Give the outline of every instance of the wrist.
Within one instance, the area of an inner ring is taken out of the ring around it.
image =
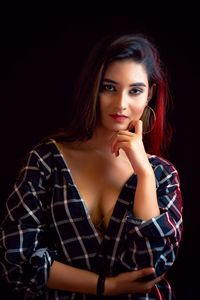
[[[96,293],[97,299],[102,299],[102,297],[104,294],[105,286],[105,282],[106,278],[105,275],[101,274],[98,276],[96,288]]]
[[[150,164],[149,166],[145,168],[140,170],[137,172],[136,173],[137,177],[140,178],[145,178],[143,179],[148,178],[155,178],[155,175],[152,167],[151,166]]]

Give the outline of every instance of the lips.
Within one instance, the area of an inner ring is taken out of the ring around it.
[[[110,114],[110,118],[111,116],[115,121],[120,122],[124,122],[128,117],[124,115],[120,114]]]

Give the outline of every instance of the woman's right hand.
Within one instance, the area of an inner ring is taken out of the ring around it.
[[[157,277],[154,279],[147,281],[145,279],[146,276],[155,274],[155,270],[152,268],[146,268],[135,271],[134,271],[122,273],[114,277],[110,277],[106,278],[105,285],[104,295],[107,296],[124,294],[135,293],[140,293],[144,294],[149,293],[153,286],[159,282],[161,280],[163,276]]]

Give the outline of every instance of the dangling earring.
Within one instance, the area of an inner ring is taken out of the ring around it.
[[[156,115],[153,109],[154,108],[152,108],[148,105],[147,105],[144,110],[142,115],[140,119],[143,121],[143,127],[144,129],[143,134],[146,134],[151,132],[154,128],[156,120]]]

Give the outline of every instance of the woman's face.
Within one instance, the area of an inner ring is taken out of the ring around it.
[[[108,67],[106,71],[103,79],[99,97],[100,105],[100,119],[99,126],[110,131],[114,131],[125,130],[134,127],[135,123],[139,120],[142,115],[144,109],[150,99],[152,95],[152,89],[149,88],[148,79],[147,73],[143,65],[135,62],[131,60],[124,60],[122,61],[115,61],[111,63]]]

